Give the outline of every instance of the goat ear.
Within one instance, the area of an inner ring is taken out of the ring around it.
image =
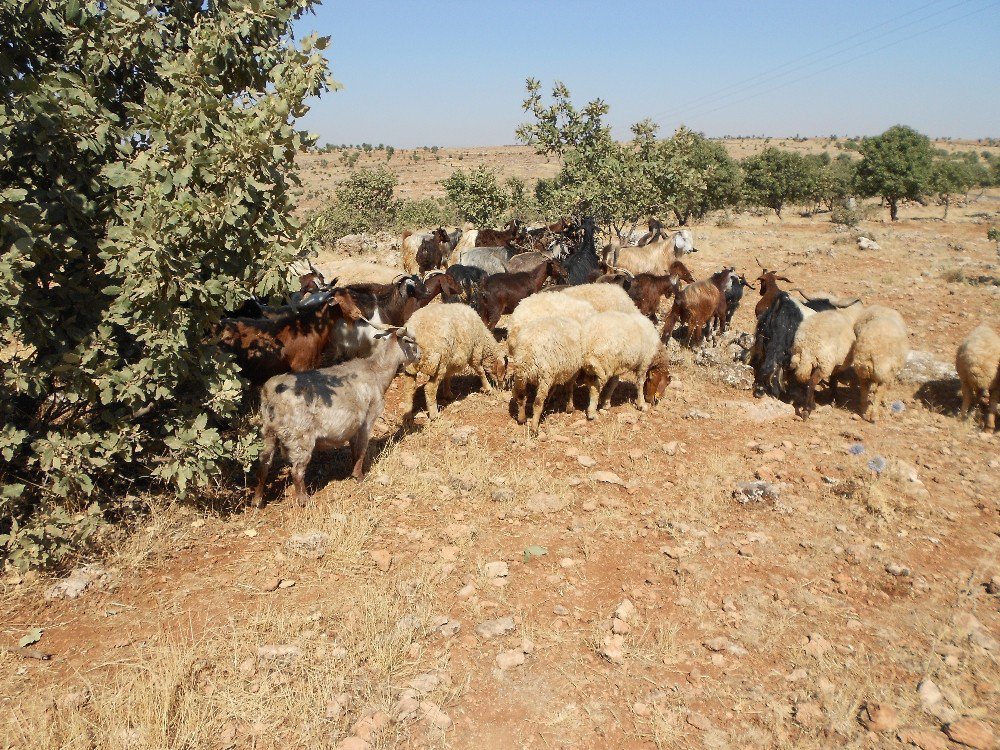
[[[790,279],[784,276],[775,276],[775,279],[778,280],[784,281],[789,283],[793,283]]]

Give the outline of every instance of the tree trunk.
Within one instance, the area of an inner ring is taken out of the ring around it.
[[[890,217],[893,222],[898,221],[898,200],[895,198],[889,198],[888,200],[890,211]]]
[[[950,205],[950,197],[946,195],[944,198],[944,208],[943,219],[946,220],[948,212]]]

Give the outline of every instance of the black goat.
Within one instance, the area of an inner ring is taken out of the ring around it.
[[[562,263],[567,272],[567,284],[574,286],[593,282],[600,274],[600,261],[597,254],[595,240],[595,222],[592,217],[588,216],[583,219],[583,239],[579,246],[570,253]]]

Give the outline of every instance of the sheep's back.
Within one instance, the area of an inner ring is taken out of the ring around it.
[[[592,283],[570,287],[557,292],[560,294],[589,303],[598,312],[616,311],[625,314],[634,314],[639,312],[634,302],[625,290],[616,284]]]
[[[956,369],[962,382],[978,390],[988,390],[997,375],[997,371],[1000,366],[1000,337],[993,329],[986,325],[980,325],[969,334],[959,347],[956,356]]]
[[[525,323],[516,339],[509,342],[511,373],[530,382],[537,382],[545,375],[554,382],[564,382],[578,373],[583,364],[581,326],[574,319],[558,316],[547,316],[533,319]]]

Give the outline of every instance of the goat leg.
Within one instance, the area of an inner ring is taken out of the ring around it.
[[[645,399],[644,389],[644,385],[649,367],[648,365],[638,368],[635,372],[637,392],[636,403],[636,408],[642,411],[647,411],[649,407]]]
[[[355,435],[350,438],[349,442],[352,454],[353,465],[352,478],[359,481],[363,479],[364,475],[364,465],[370,437],[370,426],[367,422],[363,424]]]
[[[264,436],[264,447],[259,459],[259,463],[257,475],[257,483],[253,498],[253,507],[258,508],[262,507],[263,503],[263,493],[265,488],[266,482],[274,457],[277,447],[275,437],[269,433]]]
[[[424,386],[424,390],[425,398],[429,419],[432,420],[438,416],[437,397],[439,386],[441,386],[443,380],[447,387],[447,380],[444,378],[440,378],[440,373],[435,373]],[[446,397],[450,397],[450,390],[444,387]]]

